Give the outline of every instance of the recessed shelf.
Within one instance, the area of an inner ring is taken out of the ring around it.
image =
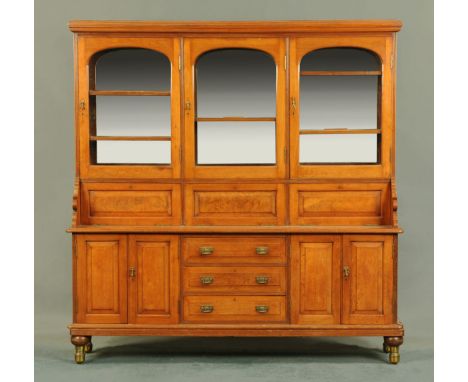
[[[89,94],[93,96],[170,96],[170,91],[159,91],[139,90],[89,90]]]
[[[169,136],[91,136],[90,139],[92,141],[171,141],[171,137]]]
[[[234,122],[238,121],[242,122],[246,121],[251,122],[272,122],[276,121],[276,117],[241,117],[232,116],[228,117],[202,117],[196,118],[196,121],[201,122]]]
[[[299,134],[303,135],[312,134],[379,134],[381,133],[381,129],[308,129],[304,130],[300,130]]]
[[[302,71],[300,72],[301,76],[377,76],[382,74],[382,72],[380,71]]]

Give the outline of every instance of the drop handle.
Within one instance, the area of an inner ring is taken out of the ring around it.
[[[260,247],[256,247],[256,254],[259,255],[267,255],[269,251],[268,247],[262,246],[258,246]]]
[[[263,285],[268,284],[269,280],[270,279],[266,276],[256,276],[256,282],[257,284],[261,284]]]
[[[201,305],[200,308],[201,313],[212,313],[214,309],[214,306],[212,305]]]
[[[214,277],[212,276],[201,276],[200,279],[201,284],[206,285],[212,284],[214,281]]]
[[[348,266],[344,266],[343,269],[343,275],[346,281],[349,278],[350,274],[350,267]]]
[[[200,255],[204,256],[207,255],[211,255],[214,251],[214,247],[206,246],[204,247],[200,247]]]
[[[257,313],[263,314],[268,313],[269,309],[269,306],[267,305],[256,305],[255,309]]]

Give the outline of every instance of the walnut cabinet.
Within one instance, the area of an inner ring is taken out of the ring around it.
[[[395,176],[395,106],[396,34],[401,27],[400,21],[372,20],[360,21],[189,22],[71,21],[69,25],[74,34],[76,163],[71,232],[73,236],[73,322],[69,327],[77,364],[92,350],[91,336],[381,336],[391,364],[398,364],[404,329],[397,316],[397,237],[402,231],[398,224]]]

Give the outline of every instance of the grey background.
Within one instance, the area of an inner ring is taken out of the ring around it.
[[[269,381],[337,380],[342,377],[355,380],[431,380],[433,376],[433,52],[433,2],[421,0],[326,0],[257,1],[253,0],[208,1],[114,0],[36,0],[35,45],[35,164],[36,168],[35,197],[35,247],[36,377],[38,381],[109,380],[143,380],[147,379],[205,381]],[[63,231],[70,225],[74,164],[72,35],[67,28],[68,19],[255,20],[284,19],[353,19],[398,18],[405,23],[398,42],[397,175],[399,198],[399,216],[406,233],[400,237],[399,264],[399,316],[406,326],[405,343],[402,347],[402,362],[396,367],[385,364],[378,338],[316,339],[242,339],[98,338],[94,341],[97,349],[84,366],[72,363],[72,349],[66,328],[71,319],[71,237]]]

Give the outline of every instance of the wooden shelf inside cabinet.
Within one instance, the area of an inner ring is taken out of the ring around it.
[[[301,71],[300,74],[302,76],[378,76],[382,74],[382,72],[380,71]]]
[[[138,90],[90,90],[89,93],[92,96],[169,96],[172,94],[168,91],[150,91],[146,90],[142,91]]]
[[[381,134],[381,129],[306,129],[304,130],[300,130],[299,133],[300,135],[319,134]]]
[[[172,138],[169,136],[91,136],[90,139],[92,141],[171,141]]]
[[[227,117],[200,117],[196,118],[197,123],[198,122],[275,122],[277,118],[273,117],[242,117],[231,116]]]

